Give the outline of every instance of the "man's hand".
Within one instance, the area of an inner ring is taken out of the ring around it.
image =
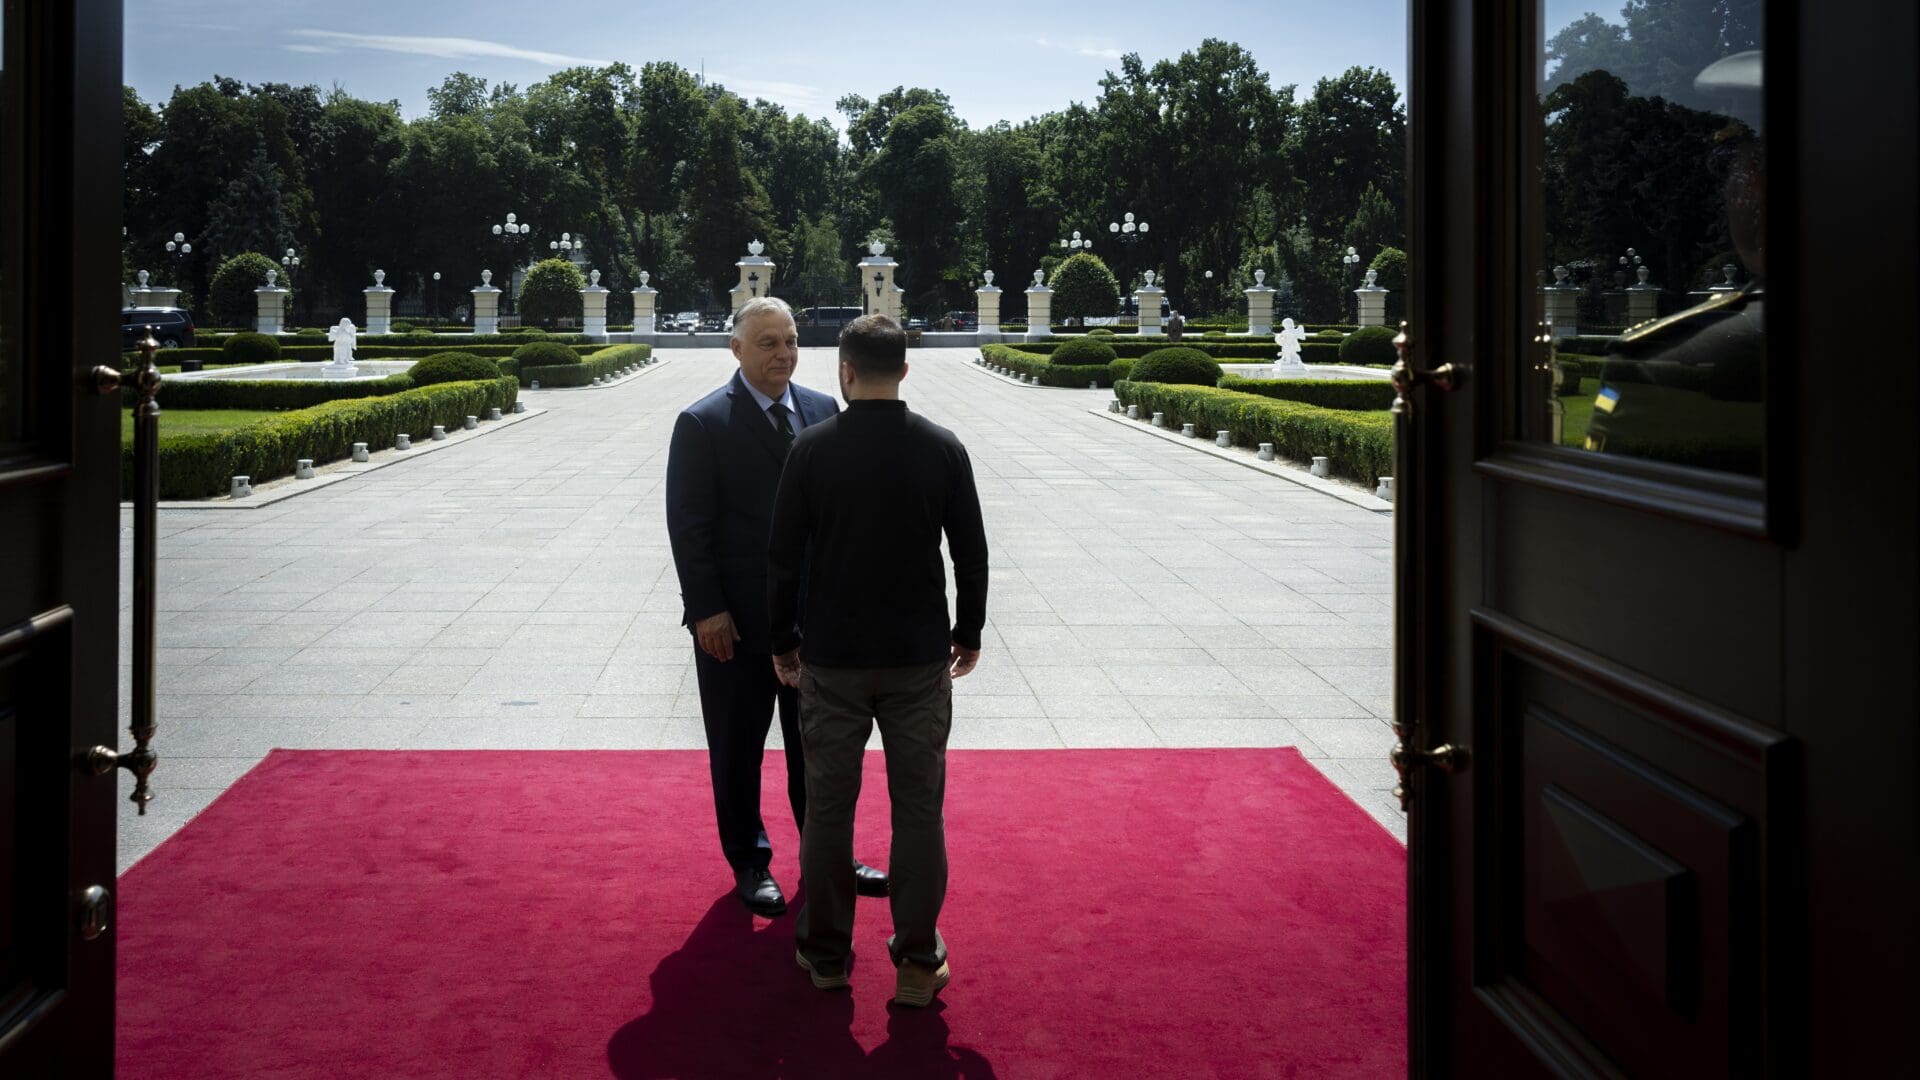
[[[950,676],[956,679],[964,676],[975,668],[980,658],[980,650],[967,648],[956,643],[952,643],[950,651]]]
[[[800,680],[801,668],[798,648],[787,653],[774,656],[772,660],[776,674],[782,684],[788,687],[797,688]]]
[[[741,640],[730,613],[724,611],[717,614],[697,621],[694,625],[695,638],[700,649],[717,661],[726,662],[732,660],[734,653],[734,642]]]

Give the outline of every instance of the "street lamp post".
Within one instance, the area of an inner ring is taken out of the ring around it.
[[[1124,214],[1121,222],[1109,222],[1109,232],[1123,246],[1127,253],[1123,269],[1125,274],[1121,283],[1123,290],[1130,290],[1132,247],[1145,237],[1149,230],[1149,222],[1137,221],[1134,213],[1130,211]]]
[[[1347,288],[1350,295],[1357,286],[1356,280],[1361,259],[1354,246],[1347,246],[1341,259],[1345,272]],[[1354,322],[1358,323],[1358,305],[1359,301],[1357,295],[1353,298],[1355,315]]]
[[[293,247],[287,247],[280,261],[286,273],[287,286],[290,290],[294,284],[294,273],[300,265],[300,260]],[[284,313],[290,316],[292,311]]]
[[[1083,250],[1090,251],[1093,245],[1092,237],[1083,239],[1080,231],[1076,230],[1071,233],[1071,239],[1062,239],[1058,241],[1059,246],[1064,249],[1076,252]]]
[[[748,282],[750,290],[750,299],[757,298],[758,277],[757,270],[749,273],[748,278]]]
[[[533,232],[533,225],[526,223],[520,223],[515,213],[510,212],[505,215],[504,223],[496,223],[491,226],[491,233],[496,237],[521,237]],[[502,314],[511,313],[513,305],[513,288],[514,272],[510,261],[508,273],[508,286],[502,299]],[[517,243],[510,247],[510,253],[518,250]]]
[[[438,285],[442,276],[440,272],[434,271],[431,276],[432,286],[432,294],[430,301],[431,316],[436,325],[440,320],[437,298]]]
[[[1212,291],[1211,282],[1214,277],[1214,272],[1210,269],[1203,271],[1203,278],[1207,283],[1205,287],[1206,299],[1210,304],[1214,298]],[[1194,314],[1198,316],[1199,312],[1196,310]]]
[[[881,271],[876,270],[873,276],[874,288],[872,306],[869,313],[877,313],[882,310],[881,299],[885,278]]]
[[[166,242],[164,246],[170,257],[170,261],[173,265],[173,284],[177,287],[181,285],[180,277],[181,273],[180,268],[185,258],[192,253],[192,246],[181,232],[176,232],[171,239]]]
[[[571,260],[571,253],[577,250],[584,251],[584,239],[575,240],[569,232],[563,232],[559,240],[549,242],[549,250],[560,253]]]

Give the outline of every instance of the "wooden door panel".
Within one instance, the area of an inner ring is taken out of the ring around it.
[[[65,874],[49,873],[66,861],[67,834],[57,787],[44,781],[70,774],[67,720],[71,707],[68,679],[45,677],[72,669],[72,611],[64,607],[12,627],[0,627],[0,790],[11,797],[0,801],[0,946],[0,1030],[15,1039],[26,1037],[39,1016],[49,1013],[71,980],[65,936],[45,932],[66,922],[68,900]]]
[[[1782,693],[1781,665],[1763,660],[1781,656],[1780,549],[1762,537],[1712,532],[1704,543],[1698,524],[1649,513],[1622,512],[1607,502],[1507,483],[1488,502],[1492,518],[1488,537],[1488,606],[1556,637],[1579,642],[1656,681],[1682,686],[1738,715],[1766,722],[1777,717]],[[1612,477],[1603,468],[1587,470],[1589,491],[1602,489]]]
[[[1483,609],[1474,613],[1484,702],[1475,734],[1476,807],[1490,822],[1476,851],[1475,986],[1515,1036],[1552,1050],[1540,1054],[1570,1072],[1728,1076],[1749,1073],[1765,1047],[1764,1020],[1791,957],[1773,955],[1765,931],[1797,852],[1781,848],[1793,832],[1772,819],[1772,809],[1798,787],[1792,741],[1509,617]]]

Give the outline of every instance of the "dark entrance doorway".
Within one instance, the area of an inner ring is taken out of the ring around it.
[[[112,0],[51,4],[6,0],[0,7],[0,621],[0,890],[0,1076],[104,1076],[112,1073],[116,777],[92,771],[88,749],[116,745],[119,397],[95,392],[91,369],[115,361],[116,256],[120,215],[121,8]]]
[[[1917,24],[1911,5],[1668,2],[1606,64],[1563,73],[1546,57],[1545,5],[1517,0],[1412,4],[1412,300],[1399,473],[1398,701],[1410,793],[1412,1060],[1421,1075],[1866,1075],[1903,1058],[1913,992],[1901,989],[1916,957],[1907,907],[1916,865],[1916,479],[1911,406],[1917,387],[1904,311],[1916,294]],[[1568,334],[1580,298],[1556,291],[1567,258],[1614,258],[1610,228],[1641,236],[1635,257],[1658,255],[1649,277],[1682,312],[1662,322]],[[1660,40],[1688,18],[1711,31],[1688,40]],[[1868,295],[1900,296],[1900,314],[1876,312]],[[1856,344],[1888,360],[1861,371]]]

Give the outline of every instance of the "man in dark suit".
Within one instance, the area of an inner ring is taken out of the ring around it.
[[[870,314],[847,325],[840,337],[841,383],[849,408],[806,431],[795,443],[778,489],[768,558],[773,658],[783,683],[800,688],[810,798],[800,857],[809,892],[796,924],[797,961],[820,990],[847,987],[856,881],[847,871],[866,743],[877,723],[884,748],[893,835],[890,861],[893,934],[887,944],[896,968],[895,1004],[927,1007],[951,975],[937,923],[948,885],[943,813],[946,748],[951,727],[953,679],[972,671],[980,655],[989,574],[987,541],[969,455],[952,432],[909,411],[898,392],[906,372],[906,334],[892,318]],[[956,602],[950,621],[941,548],[943,534],[952,557]]]
[[[751,299],[735,318],[730,347],[740,367],[730,382],[679,413],[671,439],[666,485],[667,523],[684,605],[684,624],[691,629],[720,840],[741,900],[755,913],[771,916],[785,912],[785,897],[770,872],[771,848],[761,815],[760,778],[765,743],[777,702],[788,768],[788,796],[797,826],[805,823],[806,792],[796,690],[782,686],[771,665],[767,610],[767,555],[774,498],[788,447],[798,432],[831,418],[839,409],[834,398],[790,382],[797,362],[797,332],[789,307],[775,297]],[[886,875],[855,862],[855,873],[862,895],[886,895]]]

